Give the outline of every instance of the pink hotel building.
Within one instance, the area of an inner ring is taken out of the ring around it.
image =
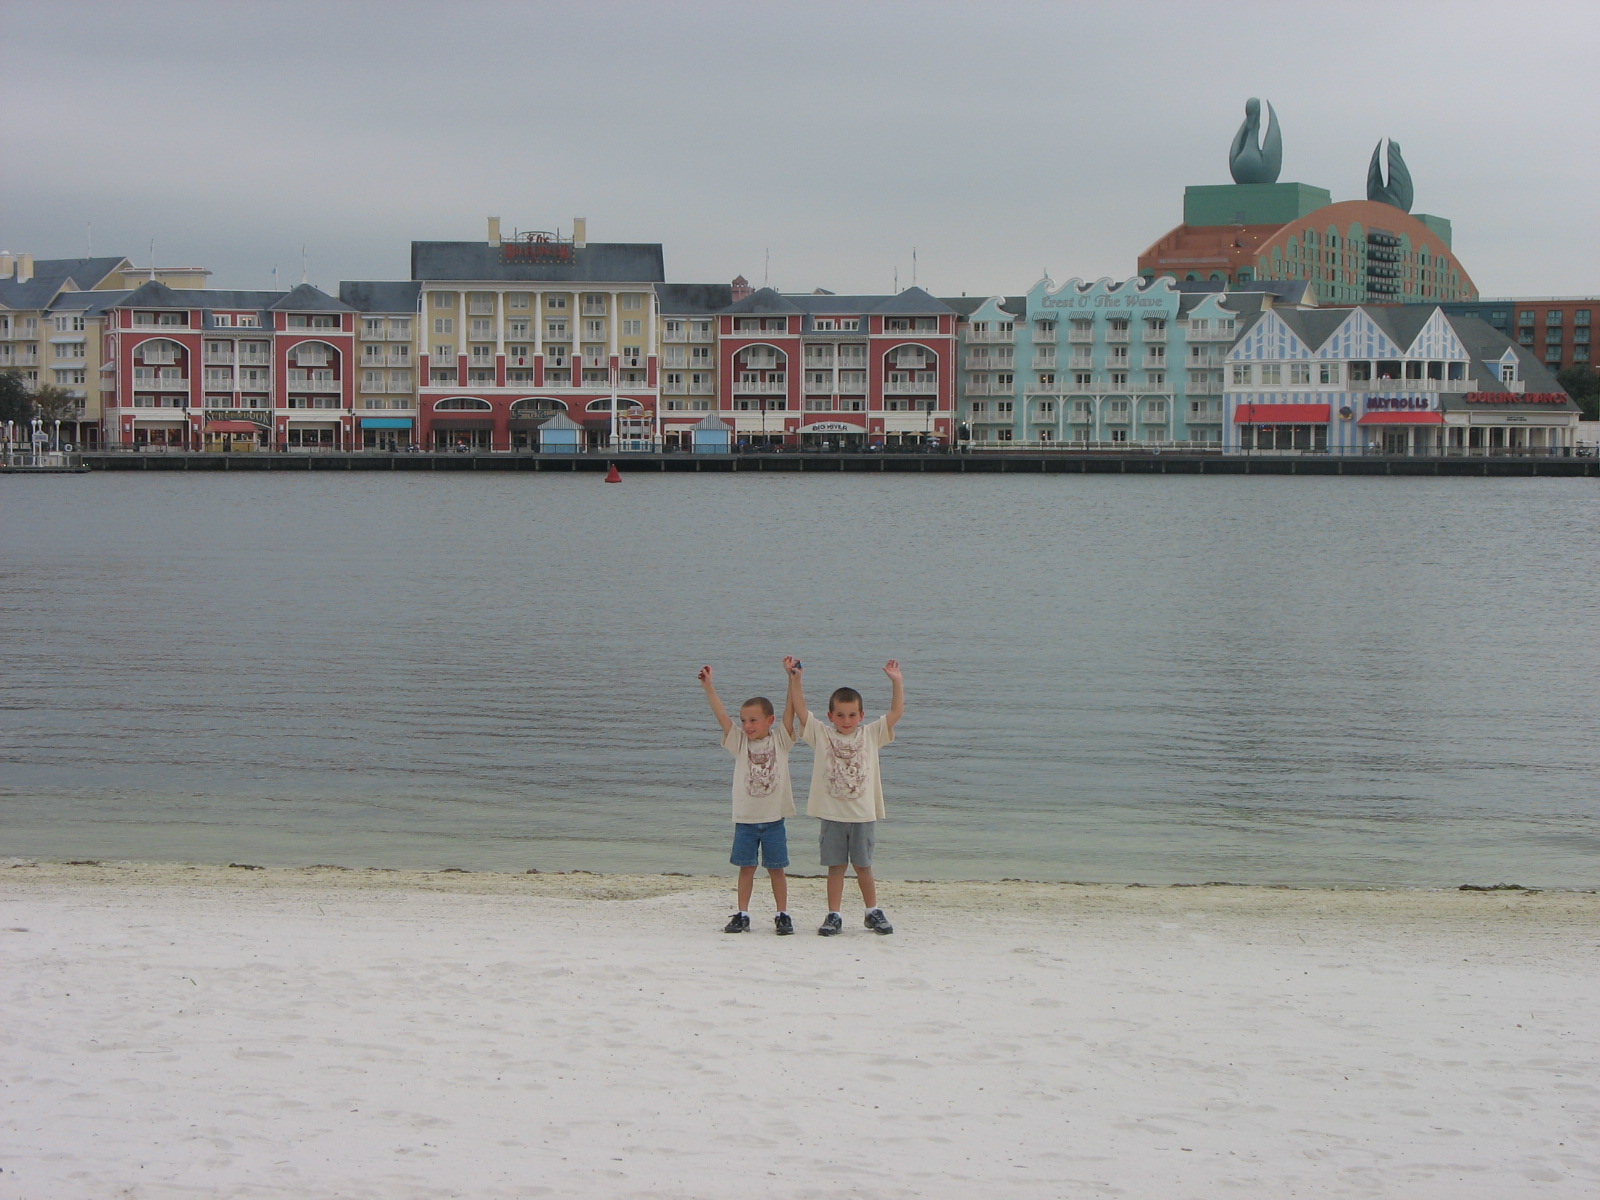
[[[890,296],[787,295],[746,285],[667,284],[659,243],[589,243],[580,219],[569,238],[546,233],[503,236],[494,218],[483,242],[413,242],[411,281],[343,283],[337,298],[307,284],[279,293],[141,286],[107,308],[101,386],[108,446],[230,450],[471,449],[486,452],[539,450],[555,417],[571,444],[598,450],[689,448],[694,428],[715,414],[735,444],[841,448],[949,442],[955,433],[958,313],[917,287]]]

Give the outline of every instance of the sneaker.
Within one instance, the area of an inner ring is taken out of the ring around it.
[[[832,936],[842,932],[842,920],[840,915],[836,913],[830,913],[818,929],[818,934],[822,936]]]
[[[747,914],[735,913],[724,928],[724,933],[742,933],[748,931],[750,927],[750,919]]]
[[[864,922],[865,927],[881,935],[893,934],[893,927],[881,909],[874,908],[866,913]]]
[[[794,931],[794,925],[791,916],[785,912],[775,915],[775,932],[779,935],[792,935]]]

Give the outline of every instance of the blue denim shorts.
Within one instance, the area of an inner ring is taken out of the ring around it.
[[[781,818],[775,821],[755,823],[736,823],[730,863],[743,867],[762,865],[770,870],[786,868],[789,864],[785,821]],[[758,865],[758,849],[760,861]]]

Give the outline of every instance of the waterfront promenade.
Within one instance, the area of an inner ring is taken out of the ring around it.
[[[86,452],[82,464],[96,471],[375,471],[605,472],[615,462],[623,473],[707,472],[1040,474],[1063,473],[1149,474],[1554,477],[1600,477],[1600,459],[1559,457],[1217,454],[1188,452],[1015,451],[956,453],[837,452],[712,454],[392,453],[366,451],[298,453],[174,453]]]

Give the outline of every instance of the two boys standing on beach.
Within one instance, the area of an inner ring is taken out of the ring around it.
[[[883,669],[892,682],[891,707],[885,715],[864,725],[862,698],[854,688],[838,688],[830,698],[826,723],[818,719],[804,703],[802,663],[786,656],[787,690],[781,726],[770,699],[758,696],[743,702],[737,724],[727,713],[715,690],[711,666],[703,667],[698,676],[724,734],[723,745],[734,757],[733,808],[735,831],[731,862],[739,867],[738,910],[729,921],[724,932],[746,932],[750,927],[749,908],[757,865],[768,869],[776,905],[775,932],[792,935],[795,926],[787,909],[787,817],[795,815],[788,761],[799,719],[799,736],[815,750],[807,813],[821,819],[820,860],[827,869],[828,913],[817,933],[829,937],[842,931],[841,909],[847,868],[854,864],[865,908],[865,926],[882,935],[894,930],[878,905],[872,867],[876,821],[885,816],[878,751],[894,739],[894,729],[904,711],[903,677],[898,661],[890,660]]]

